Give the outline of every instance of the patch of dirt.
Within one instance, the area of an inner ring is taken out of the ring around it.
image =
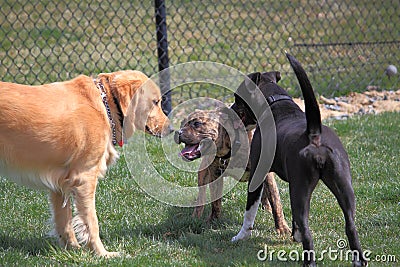
[[[345,119],[352,115],[359,114],[359,115],[368,114],[377,114],[383,112],[400,112],[400,89],[396,91],[377,91],[372,89],[363,93],[352,93],[347,96],[344,96],[332,98],[326,98],[322,96],[319,97],[319,104],[321,112],[321,118],[322,120],[330,118],[337,119]],[[297,98],[293,100],[304,110],[304,104],[303,100]]]
[[[343,96],[331,98],[327,98],[320,96],[318,100],[321,113],[321,119],[324,120],[328,119],[341,120],[346,119],[352,115],[375,114],[383,112],[400,112],[400,89],[396,91],[378,91],[373,88],[369,88],[371,89],[363,93],[351,93],[347,96]],[[222,106],[222,102],[216,101],[205,101],[203,97],[198,99],[193,99],[189,102],[180,105],[179,109],[175,109],[172,118],[173,125],[177,125],[178,128],[182,120],[189,114],[197,109],[206,110],[212,110]],[[304,111],[304,103],[302,99],[298,98],[293,98],[294,102]]]

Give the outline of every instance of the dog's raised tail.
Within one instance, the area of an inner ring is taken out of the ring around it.
[[[307,120],[307,133],[310,139],[311,143],[319,147],[320,145],[321,123],[321,118],[319,106],[315,97],[313,89],[307,75],[305,71],[301,65],[296,58],[287,53],[285,53],[295,73],[300,85],[304,99],[306,120]]]

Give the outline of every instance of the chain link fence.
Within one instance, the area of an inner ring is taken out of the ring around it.
[[[308,72],[316,90],[327,96],[341,94],[351,91],[365,91],[369,86],[384,89],[399,89],[399,73],[391,77],[384,72],[389,63],[400,68],[400,2],[396,0],[359,0],[336,0],[266,1],[246,0],[198,1],[176,0],[165,1],[168,38],[169,65],[199,60],[220,62],[244,72],[278,70],[282,72],[282,85],[298,95],[297,82],[282,51],[286,50],[298,58]],[[154,1],[115,1],[77,0],[55,1],[0,0],[0,80],[29,84],[38,84],[66,80],[81,74],[91,75],[123,69],[138,69],[150,76],[158,71],[155,5]],[[183,97],[219,93],[211,88],[189,92],[185,89],[173,91],[172,97],[176,103]]]

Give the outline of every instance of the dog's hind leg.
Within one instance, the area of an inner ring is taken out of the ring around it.
[[[73,219],[74,229],[76,232],[79,241],[84,241],[90,249],[100,256],[109,257],[119,256],[119,253],[115,252],[108,252],[104,247],[100,239],[98,221],[95,208],[95,192],[96,190],[98,173],[93,171],[79,175],[79,181],[74,188],[74,192],[75,204],[78,212],[77,216]]]
[[[270,172],[267,174],[266,179],[264,183],[264,187],[262,196],[266,195],[271,206],[271,212],[272,212],[275,224],[275,228],[278,234],[281,235],[292,232],[288,226],[283,213],[281,201],[277,184],[274,177],[274,174]]]
[[[325,184],[332,192],[335,196],[343,212],[345,220],[345,228],[346,234],[348,238],[350,248],[353,253],[353,266],[367,266],[367,261],[364,257],[356,228],[354,219],[355,217],[355,197],[353,189],[351,183],[351,176],[349,170],[341,174],[336,173],[334,177],[327,177],[322,179]]]
[[[269,202],[270,195],[268,191],[268,183],[266,179],[263,184],[263,190],[261,200],[262,209],[267,211],[271,213],[273,213],[270,201]],[[269,175],[271,174],[267,174],[267,176]]]
[[[67,248],[79,248],[80,246],[75,236],[72,226],[72,211],[71,207],[70,198],[64,195],[60,192],[53,192],[53,190],[50,194],[50,199],[53,217],[53,220],[55,224],[55,230],[56,234],[59,239],[60,246]]]
[[[290,181],[289,186],[292,215],[292,223],[293,227],[292,232],[293,239],[298,242],[302,242],[303,247],[304,259],[304,266],[315,266],[315,255],[313,242],[309,227],[308,221],[309,219],[310,201],[312,193],[315,187],[318,182],[318,178],[313,178],[308,174],[301,173],[297,173],[297,179],[295,178]]]

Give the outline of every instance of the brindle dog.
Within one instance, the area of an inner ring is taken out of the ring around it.
[[[180,130],[175,133],[175,142],[179,144],[184,142],[185,146],[180,154],[184,160],[191,161],[202,157],[202,161],[198,173],[198,180],[199,192],[193,216],[199,218],[202,216],[206,199],[206,185],[209,184],[210,194],[212,200],[212,209],[208,219],[209,222],[221,216],[221,204],[223,184],[223,178],[220,176],[231,176],[242,182],[247,181],[249,176],[248,155],[248,146],[239,150],[237,146],[244,146],[251,142],[252,135],[252,131],[246,131],[242,128],[244,134],[240,134],[238,128],[244,125],[240,122],[235,121],[232,116],[233,110],[226,108],[220,108],[220,109],[209,111],[198,110],[192,113],[185,119],[182,122]],[[290,229],[287,224],[283,213],[278,188],[272,173],[266,175],[264,183],[264,189],[262,199],[263,208],[273,213],[277,234],[283,234],[290,233]],[[242,176],[238,177],[234,170],[235,166],[246,170]],[[235,139],[231,142],[231,138]],[[234,158],[231,154],[235,154]]]

